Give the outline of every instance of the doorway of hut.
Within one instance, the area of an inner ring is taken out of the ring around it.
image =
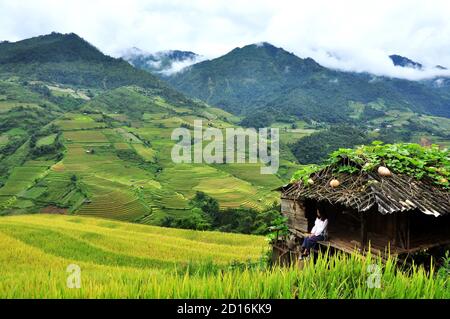
[[[332,204],[327,201],[317,201],[308,199],[304,201],[305,211],[305,216],[308,221],[308,233],[313,228],[315,220],[317,216],[317,210],[328,219],[328,237],[325,244],[337,249],[350,253],[356,250],[361,250],[370,247],[373,252],[385,253],[385,250],[389,247],[394,248],[396,235],[393,228],[395,226],[392,220],[392,216],[382,216],[385,218],[380,219],[381,213],[369,211],[363,213],[339,204]]]
[[[409,238],[409,243],[408,248],[411,250],[417,248],[426,249],[431,248],[434,246],[441,246],[449,248],[450,240],[450,215],[438,216],[438,217],[431,215],[422,213],[418,211],[413,211],[408,214]]]

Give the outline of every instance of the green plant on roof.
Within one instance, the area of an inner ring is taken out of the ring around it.
[[[308,185],[308,180],[312,174],[317,172],[328,166],[332,168],[334,173],[348,173],[352,174],[356,173],[373,171],[380,166],[385,166],[395,173],[408,175],[420,180],[425,179],[431,180],[435,184],[447,189],[450,188],[449,177],[450,179],[450,154],[448,149],[440,149],[436,144],[429,147],[423,147],[417,144],[410,143],[388,144],[384,144],[378,140],[369,145],[364,145],[354,149],[340,149],[330,154],[328,159],[321,165],[305,165],[293,175],[292,181],[301,181],[304,185]],[[350,161],[341,161],[345,157]]]

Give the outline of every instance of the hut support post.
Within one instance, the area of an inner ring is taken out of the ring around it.
[[[410,220],[410,214],[408,214],[406,218],[406,223],[407,227],[406,232],[406,248],[409,249],[410,249],[410,223],[411,225]]]
[[[367,222],[366,217],[364,213],[362,213],[360,214],[361,224],[361,250],[363,250],[366,248],[367,240]]]

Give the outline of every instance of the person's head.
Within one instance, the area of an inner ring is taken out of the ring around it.
[[[316,211],[317,218],[318,218],[324,221],[326,218],[325,214],[321,213],[321,212],[318,208]]]

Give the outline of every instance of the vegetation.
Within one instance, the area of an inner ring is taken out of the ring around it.
[[[364,131],[358,128],[348,125],[337,125],[326,130],[313,133],[310,135],[305,137],[290,145],[291,150],[301,164],[308,164],[313,163],[317,164],[323,161],[329,153],[339,148],[347,148],[365,144],[370,141],[369,139]]]
[[[267,235],[269,240],[286,232],[285,219],[279,214],[279,194],[272,190],[283,184],[298,167],[294,154],[303,163],[319,163],[325,154],[341,147],[351,147],[377,139],[388,141],[423,139],[433,142],[448,143],[450,124],[448,117],[448,98],[419,83],[384,79],[372,83],[368,75],[359,75],[327,70],[310,59],[301,59],[268,44],[248,46],[216,60],[204,62],[169,80],[193,96],[200,97],[236,113],[231,114],[180,94],[150,74],[137,70],[122,60],[108,57],[75,34],[53,34],[12,43],[0,42],[0,215],[24,215],[0,217],[0,265],[0,298],[312,298],[449,298],[448,275],[448,255],[440,269],[425,270],[420,267],[397,269],[392,258],[385,263],[373,255],[363,260],[357,255],[323,255],[304,264],[303,270],[276,267],[268,263],[267,242],[261,235]],[[182,127],[192,130],[197,119],[203,120],[206,126],[223,130],[236,125],[262,127],[274,124],[281,129],[280,175],[260,175],[260,164],[174,164],[171,159],[172,129]],[[355,166],[336,166],[337,171],[352,173],[385,165],[395,172],[430,180],[447,189],[450,171],[448,152],[434,147],[422,148],[414,144],[374,144],[353,150],[343,149],[333,153],[326,163],[336,164],[343,154],[356,162]],[[67,268],[71,263],[81,266],[81,289],[67,289]],[[366,283],[374,264],[381,270],[381,288],[372,288]],[[304,181],[322,165],[302,166],[293,177]],[[148,225],[160,225],[187,229],[171,229]]]
[[[161,226],[201,230],[216,230],[224,232],[233,232],[238,233],[263,235],[269,232],[269,227],[280,215],[279,208],[276,204],[268,209],[260,211],[243,207],[239,208],[220,210],[218,201],[202,192],[197,192],[194,198],[190,201],[191,213],[182,218],[175,218],[168,216],[163,219]]]

